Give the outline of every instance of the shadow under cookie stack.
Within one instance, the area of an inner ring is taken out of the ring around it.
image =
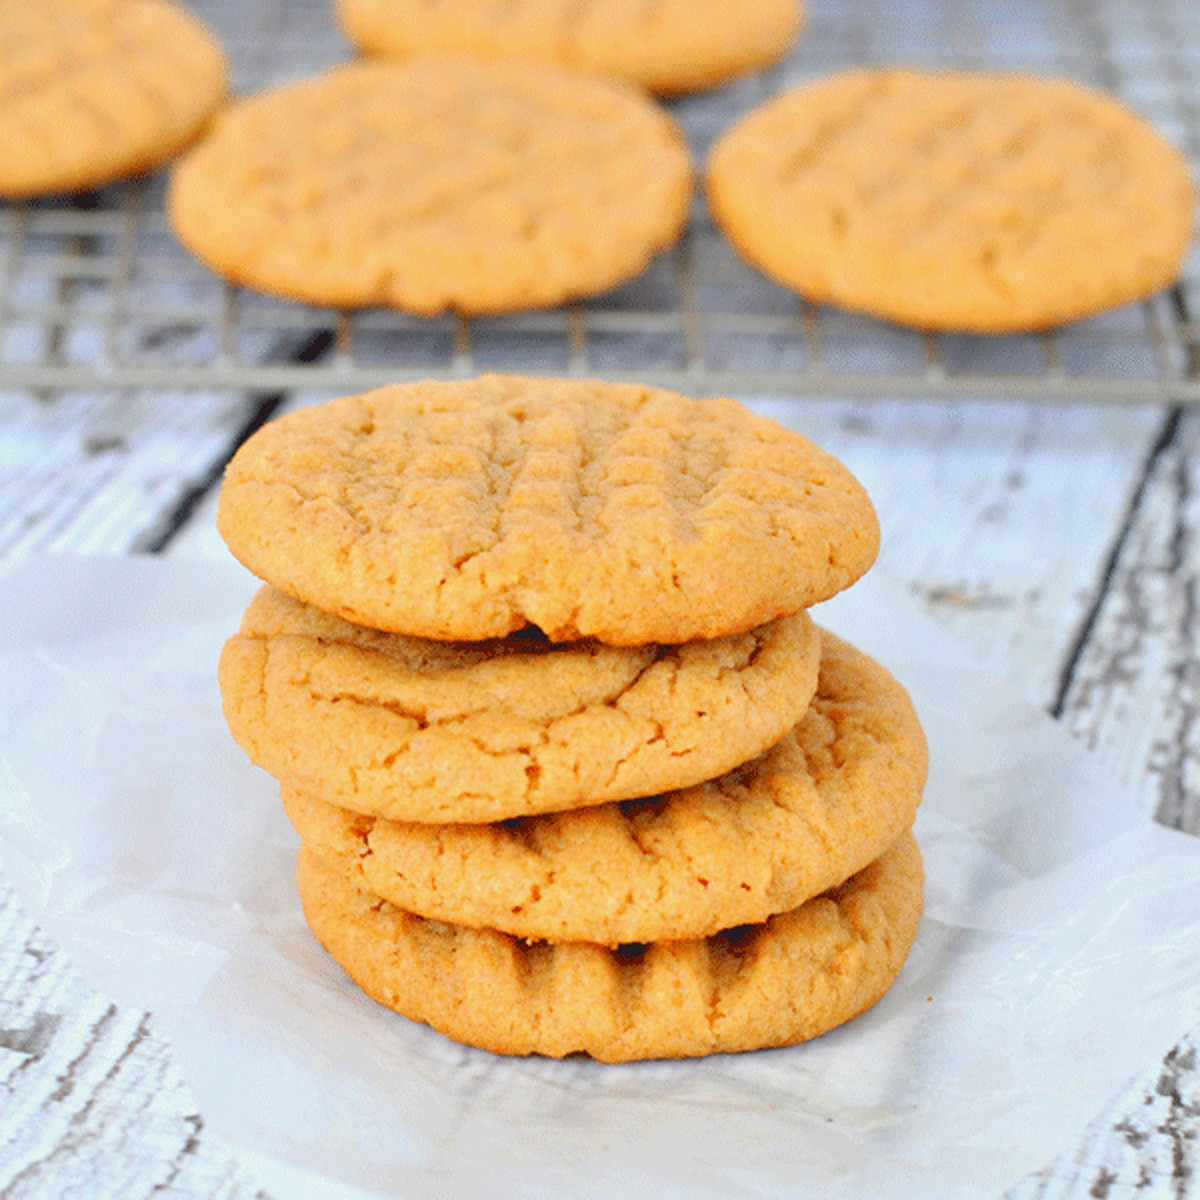
[[[884,995],[903,965],[919,924],[924,876],[911,828],[924,783],[928,751],[906,693],[882,667],[812,622],[807,610],[860,578],[878,551],[878,525],[866,493],[841,464],[800,436],[727,400],[697,400],[637,386],[487,376],[466,382],[401,385],[293,411],[250,437],[228,466],[217,523],[232,552],[265,582],[221,656],[220,681],[228,726],[252,761],[279,779],[283,804],[301,839],[297,876],[304,917],[327,951],[371,998],[458,1041],[503,1054],[586,1055],[605,1061],[694,1056],[803,1042],[859,1014]]]

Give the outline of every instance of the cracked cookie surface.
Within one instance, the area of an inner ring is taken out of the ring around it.
[[[228,466],[218,505],[218,527],[233,554],[253,572],[281,590],[362,626],[436,639],[471,640],[502,636],[531,624],[556,641],[591,637],[612,645],[669,644],[742,632],[800,611],[848,586],[870,566],[878,550],[879,524],[865,490],[841,463],[800,435],[729,400],[693,400],[665,390],[594,382],[486,376],[474,380],[399,385],[294,411],[264,426],[241,447]]]
[[[14,199],[72,191],[107,183],[160,166],[193,140],[222,103],[228,86],[225,55],[209,29],[182,7],[167,0],[9,0],[0,7],[0,197]]]
[[[797,724],[763,755],[720,778],[665,795],[489,825],[424,825],[369,818],[284,785],[283,803],[304,844],[352,883],[421,916],[474,927],[492,927],[521,937],[617,944],[709,935],[732,925],[760,922],[839,883],[882,853],[914,820],[925,778],[928,752],[918,719],[903,689],[883,668],[832,635],[827,634],[816,696]]]
[[[663,95],[712,88],[739,74],[765,67],[783,56],[800,30],[801,10],[797,0],[389,0],[338,0],[335,11],[348,38],[367,54],[405,57],[452,50],[481,58],[515,58],[555,62],[592,72],[622,77]]]
[[[915,840],[907,832],[878,859],[842,885],[760,925],[744,926],[707,938],[606,948],[586,942],[526,942],[492,930],[474,930],[419,918],[357,888],[304,849],[299,855],[297,876],[304,916],[319,942],[372,999],[461,1042],[501,1054],[561,1056],[581,1052],[607,1062],[686,1057],[794,1044],[814,1037],[864,1012],[886,992],[900,971],[916,933],[922,907],[923,871]]]
[[[1143,299],[1173,282],[1191,240],[1195,197],[1186,162],[1149,124],[1108,96],[1068,82],[1027,76],[866,69],[839,75],[788,92],[755,109],[721,137],[709,157],[706,184],[714,216],[731,243],[766,275],[809,298],[919,328],[993,334],[1046,328]]]
[[[592,641],[553,644],[531,630],[490,641],[447,643],[373,631],[347,623],[266,586],[250,603],[238,634],[228,640],[220,658],[219,677],[228,727],[253,761],[283,781],[344,808],[407,820],[478,822],[594,804],[691,784],[720,773],[760,753],[800,720],[816,685],[821,637],[804,611],[744,634],[674,646],[609,647]]]
[[[379,305],[428,316],[444,312],[493,313],[542,308],[605,291],[639,273],[681,231],[690,203],[692,167],[682,135],[664,111],[632,87],[547,66],[432,59],[403,64],[357,63],[244,100],[230,108],[172,176],[167,213],[180,239],[216,272],[236,282],[303,302],[347,308]]]

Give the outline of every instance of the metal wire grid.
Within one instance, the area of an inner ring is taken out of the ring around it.
[[[1147,302],[1043,335],[1000,337],[925,335],[806,302],[767,281],[733,254],[698,197],[687,233],[639,278],[596,300],[553,311],[484,319],[422,319],[377,309],[348,314],[290,303],[226,285],[186,254],[163,217],[164,176],[70,198],[0,208],[0,387],[41,391],[120,387],[348,390],[401,379],[506,370],[635,379],[699,393],[1021,396],[1200,402],[1200,256],[1193,254],[1177,287]],[[1200,165],[1200,7],[1187,0],[808,0],[804,35],[786,63],[717,92],[672,103],[700,163],[715,137],[742,113],[789,84],[866,62],[1014,69],[1067,76],[1117,92]],[[247,92],[314,73],[349,56],[326,0],[194,0],[230,53],[236,91]]]

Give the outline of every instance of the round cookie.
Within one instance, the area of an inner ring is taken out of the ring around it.
[[[795,39],[802,21],[799,0],[655,0],[596,0],[586,5],[566,0],[337,0],[336,13],[346,35],[363,53],[405,58],[432,52],[459,52],[486,59],[514,59],[554,62],[592,72],[624,78],[662,95],[712,88],[740,74],[765,67],[782,57]]]
[[[434,59],[403,64],[357,63],[250,98],[226,110],[211,132],[177,167],[168,195],[168,217],[179,238],[214,271],[238,283],[302,302],[347,308],[381,305],[421,315],[494,313],[547,307],[607,290],[639,273],[655,254],[675,240],[687,217],[692,184],[690,157],[679,129],[657,105],[628,86],[551,67]]]
[[[923,329],[997,333],[1043,329],[1142,299],[1173,282],[1192,238],[1194,197],[1186,162],[1152,127],[1110,97],[1065,81],[1015,75],[860,69],[784,93],[751,112],[717,140],[707,166],[707,189],[713,216],[734,246],[764,273],[808,298]]]
[[[251,601],[238,634],[227,641],[218,666],[225,713],[233,736],[259,766],[294,786],[356,811],[418,821],[489,821],[648,794],[705,780],[761,753],[799,720],[816,686],[821,637],[804,611],[747,633],[675,646],[608,647],[593,641],[552,644],[533,630],[483,642],[439,642],[367,630],[266,587]]]
[[[739,927],[709,938],[606,948],[585,942],[529,943],[492,930],[476,930],[424,920],[356,888],[315,856],[301,850],[297,873],[303,912],[314,935],[369,997],[456,1040],[500,1054],[561,1056],[582,1052],[605,1062],[688,1057],[793,1044],[810,1039],[860,1014],[881,998],[897,976],[915,936],[922,907],[923,873],[916,842],[907,832],[881,857],[841,886],[761,925]]]
[[[488,825],[417,825],[366,817],[283,786],[283,805],[305,845],[356,885],[420,916],[473,927],[491,927],[517,936],[611,944],[706,936],[731,926],[762,921],[836,885],[882,853],[913,821],[925,779],[928,748],[906,692],[883,668],[827,633],[820,682],[811,707],[788,734],[762,756],[718,779],[658,797]]]
[[[205,25],[172,0],[9,0],[0,6],[0,185],[0,197],[14,199],[74,191],[142,173],[165,162],[193,140],[224,100],[228,84],[225,54]]]
[[[692,400],[665,390],[598,382],[487,376],[473,380],[400,385],[297,410],[267,424],[243,444],[228,466],[218,505],[217,526],[235,557],[275,587],[358,625],[436,639],[469,640],[498,637],[532,624],[556,641],[593,637],[608,644],[676,643],[743,632],[812,605],[849,585],[869,567],[878,549],[879,527],[867,494],[842,464],[804,438],[730,400]]]

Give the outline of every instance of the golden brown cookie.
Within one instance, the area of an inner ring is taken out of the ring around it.
[[[687,1057],[792,1044],[810,1039],[860,1014],[881,998],[898,974],[915,936],[922,906],[923,874],[917,844],[908,832],[880,858],[839,887],[761,925],[744,926],[704,939],[629,945],[611,949],[584,942],[525,942],[502,933],[426,921],[354,887],[314,855],[301,850],[297,874],[304,915],[315,935],[344,970],[373,999],[456,1040],[500,1054],[561,1056],[581,1052],[606,1062]]]
[[[487,313],[540,308],[607,290],[640,272],[682,230],[691,197],[691,165],[682,134],[661,109],[631,87],[546,66],[489,64],[437,59],[402,64],[358,63],[242,101],[225,112],[210,134],[177,168],[168,197],[168,217],[181,240],[216,272],[242,284],[300,301],[339,307],[388,306],[427,316],[442,312]]]
[[[441,642],[377,632],[347,623],[267,587],[250,603],[239,633],[224,646],[218,671],[231,733],[255,763],[288,783],[352,810],[418,821],[489,821],[646,794],[699,782],[761,753],[799,720],[816,686],[821,637],[803,611],[745,634],[672,646],[608,647],[592,641],[554,644],[530,630],[483,642]]]
[[[1068,82],[1028,76],[898,70],[860,70],[828,78],[776,97],[751,113],[719,138],[708,163],[707,188],[714,217],[735,247],[769,276],[809,298],[920,328],[990,333],[1043,329],[1141,299],[1172,283],[1192,238],[1194,194],[1185,159],[1149,125],[1108,96]]]
[[[770,65],[785,54],[800,28],[801,10],[797,0],[593,0],[587,4],[566,0],[337,0],[336,12],[346,36],[364,53],[405,58],[435,52],[459,52],[485,59],[515,59],[554,62],[592,72],[622,77],[663,95],[712,88],[737,75]]]
[[[209,30],[183,7],[168,0],[4,0],[0,10],[0,197],[12,199],[85,189],[146,171],[167,161],[194,139],[223,102],[228,84],[225,55]]]
[[[834,886],[880,855],[913,822],[925,778],[928,749],[906,692],[882,667],[827,633],[820,682],[811,707],[791,732],[758,759],[718,779],[658,797],[488,825],[418,825],[366,817],[284,786],[283,804],[303,843],[353,884],[421,916],[473,927],[489,927],[523,937],[615,944],[708,936],[732,925],[760,922]]]
[[[730,400],[692,400],[665,390],[594,382],[487,376],[475,380],[399,385],[291,412],[263,427],[242,446],[226,470],[217,525],[236,558],[277,588],[359,625],[441,640],[479,640],[535,625],[555,641],[592,637],[614,646],[724,637],[799,611],[849,585],[868,568],[878,549],[879,526],[866,493],[844,466],[804,438]]]

